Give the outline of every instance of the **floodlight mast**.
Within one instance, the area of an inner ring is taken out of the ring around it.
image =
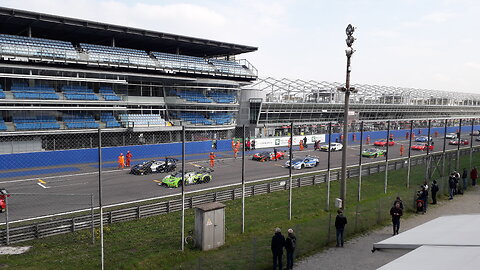
[[[356,39],[353,35],[355,28],[350,23],[345,30],[347,36],[346,40],[347,48],[345,51],[347,57],[346,76],[346,83],[345,87],[339,87],[338,90],[344,93],[345,97],[344,106],[343,136],[342,145],[343,143],[342,154],[342,166],[341,170],[340,193],[340,198],[342,202],[341,206],[342,210],[346,208],[346,181],[347,157],[348,135],[348,125],[349,107],[349,103],[350,93],[355,93],[356,91],[354,87],[350,87],[350,74],[351,70],[350,65],[351,61],[351,57],[355,51],[352,47],[353,44]]]

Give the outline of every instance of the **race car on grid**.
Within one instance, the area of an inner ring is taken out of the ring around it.
[[[176,163],[179,159],[171,158],[165,158],[165,160],[152,160],[144,162],[140,164],[135,165],[131,168],[130,173],[136,175],[144,175],[152,173],[157,173],[170,172],[175,170],[176,168]]]
[[[411,149],[414,150],[426,151],[428,146],[429,151],[434,149],[434,146],[433,145],[429,145],[426,143],[418,143],[416,144],[411,146]]]
[[[263,162],[267,161],[276,160],[283,160],[285,157],[285,153],[282,151],[277,151],[276,154],[276,158],[274,152],[263,152],[257,153],[253,155],[252,160]]]
[[[202,167],[196,171],[186,171],[184,177],[185,181],[185,185],[191,185],[196,184],[207,183],[211,181],[212,177],[211,173],[213,170],[209,168]],[[182,171],[179,171],[174,174],[169,175],[165,176],[162,180],[158,185],[172,188],[179,188],[182,184]]]
[[[0,191],[0,212],[2,212],[6,211],[6,207],[7,207],[6,203],[6,199],[7,195],[9,198],[10,196],[6,190],[6,189],[1,188]]]
[[[385,139],[381,139],[379,140],[374,142],[374,146],[379,146],[383,147],[387,145],[387,140]],[[388,141],[388,146],[392,146],[396,143],[392,140]]]
[[[456,139],[457,138],[457,134],[455,133],[449,133],[445,135],[445,138],[448,139]]]
[[[464,139],[462,140],[463,139],[458,140],[460,139],[454,139],[456,140],[451,140],[449,141],[449,145],[459,145],[457,144],[464,145],[468,145],[469,143],[469,141]]]
[[[317,157],[311,156],[307,156],[303,158],[299,158],[292,160],[292,169],[297,169],[299,170],[308,167],[314,167],[318,166],[319,162],[319,158]],[[285,167],[289,168],[290,166],[290,161],[288,161],[285,163]]]
[[[342,150],[343,146],[343,144],[334,142],[335,143],[330,143],[330,151],[338,151]],[[329,151],[329,145],[327,144],[322,144],[320,148],[321,151]]]
[[[431,138],[433,137],[422,136],[421,137],[417,137],[415,140],[415,142],[426,142],[434,140]]]
[[[372,148],[362,151],[362,156],[364,157],[375,158],[379,156],[384,156],[386,154],[386,150],[383,149]]]

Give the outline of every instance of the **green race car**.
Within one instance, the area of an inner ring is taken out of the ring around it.
[[[375,158],[379,156],[385,156],[386,152],[386,150],[382,149],[372,148],[370,149],[369,149],[362,151],[362,156],[364,157]]]
[[[212,178],[211,172],[214,170],[207,168],[202,168],[198,171],[186,171],[184,178],[185,178],[185,185],[190,185],[204,183],[209,183]],[[172,188],[176,188],[182,186],[182,170],[173,174],[165,176],[159,185]]]

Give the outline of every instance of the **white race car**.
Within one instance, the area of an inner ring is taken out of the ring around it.
[[[314,167],[318,166],[319,162],[319,158],[312,156],[307,156],[304,158],[299,158],[292,160],[292,164],[293,164],[292,168],[295,169],[302,169],[306,167]],[[285,163],[285,167],[290,167],[290,161],[288,161]]]
[[[338,151],[342,150],[343,146],[343,144],[334,142],[335,143],[331,143],[330,146],[330,151]],[[329,145],[327,144],[323,144],[322,146],[321,144],[320,150],[325,151],[329,151],[328,147]]]
[[[457,138],[457,134],[455,133],[449,133],[445,135],[446,140],[447,139],[451,139],[452,140]]]

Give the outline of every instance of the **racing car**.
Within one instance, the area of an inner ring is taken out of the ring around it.
[[[385,139],[381,139],[379,140],[374,142],[374,146],[381,146],[383,147],[387,145],[387,140]],[[392,146],[396,143],[392,140],[389,140],[388,142],[388,146]]]
[[[448,139],[456,139],[457,138],[457,134],[455,133],[449,133],[445,135],[445,138]]]
[[[9,198],[10,196],[6,190],[6,189],[1,188],[3,189],[0,189],[0,212],[4,212],[6,209],[6,199],[7,195]]]
[[[276,158],[274,152],[263,152],[257,153],[253,155],[252,160],[260,161],[261,162],[275,160],[281,160],[285,158],[285,153],[281,151],[277,151],[276,154]]]
[[[292,161],[293,167],[292,165],[292,169],[302,169],[306,167],[314,167],[318,166],[319,162],[319,158],[318,157],[310,156],[305,156],[307,157],[294,159]],[[288,161],[285,163],[285,167],[290,167],[290,161]]]
[[[330,151],[338,151],[342,150],[343,146],[343,144],[334,142],[335,143],[330,143]],[[322,144],[320,148],[321,151],[329,151],[329,145],[327,144]]]
[[[131,168],[130,173],[136,175],[144,175],[152,173],[157,173],[170,172],[175,170],[176,168],[176,163],[179,159],[171,158],[165,158],[165,160],[152,160],[144,162],[140,164],[135,165]]]
[[[362,151],[362,156],[365,157],[371,157],[375,158],[379,156],[384,156],[386,154],[386,150],[374,148],[372,148]]]
[[[425,142],[432,141],[432,137],[422,136],[421,137],[417,137],[415,140],[415,142]]]
[[[449,145],[459,145],[457,144],[464,145],[468,145],[469,143],[469,141],[464,139],[463,140],[461,139],[454,139],[456,140],[451,140],[449,141]]]
[[[433,145],[429,145],[426,143],[418,143],[416,144],[411,146],[412,151],[413,150],[417,150],[426,151],[428,146],[429,151],[434,149],[434,146]]]
[[[186,171],[184,177],[185,181],[185,185],[190,185],[210,182],[212,178],[211,172],[213,172],[213,170],[209,168],[202,167],[197,171]],[[182,186],[182,170],[174,174],[168,175],[164,177],[159,185],[172,188],[176,188]]]

